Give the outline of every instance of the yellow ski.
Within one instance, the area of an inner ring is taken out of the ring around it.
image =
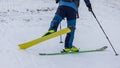
[[[71,32],[71,30],[74,30],[76,28],[70,27],[69,28],[65,28],[56,32],[46,36],[39,38],[36,39],[28,42],[22,43],[24,44],[19,44],[19,48],[22,49],[26,49],[37,44],[45,41],[50,39],[61,35],[64,34]]]

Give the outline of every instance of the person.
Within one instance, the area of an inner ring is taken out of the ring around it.
[[[51,22],[48,32],[44,34],[46,35],[43,36],[45,36],[49,34],[53,33],[57,31],[58,26],[63,19],[66,18],[67,20],[67,27],[72,27],[76,28],[76,21],[77,17],[79,17],[78,13],[78,9],[80,2],[80,0],[56,0],[56,3],[59,3],[59,5],[56,12],[54,17],[52,21]],[[65,40],[64,48],[62,52],[79,52],[79,49],[77,47],[73,46],[73,42],[74,38],[75,30],[73,30],[69,33],[67,33]],[[85,3],[88,8],[89,11],[93,10],[92,9],[91,4],[89,0],[84,0]]]

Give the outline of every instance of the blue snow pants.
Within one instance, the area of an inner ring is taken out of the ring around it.
[[[58,26],[63,19],[66,18],[67,20],[67,27],[76,27],[76,12],[73,8],[66,6],[59,6],[53,19],[51,22],[49,30],[53,30],[57,31]],[[69,33],[67,33],[65,41],[65,45],[64,43],[66,49],[67,48],[72,48],[74,36],[75,30],[74,30]]]

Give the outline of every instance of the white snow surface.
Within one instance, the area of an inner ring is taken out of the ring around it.
[[[32,47],[25,50],[20,50],[18,46],[19,44],[41,37],[48,29],[51,21],[56,11],[58,5],[57,4],[56,5],[54,0],[0,0],[0,68],[120,68],[120,56],[115,56],[115,54],[107,40],[100,28],[95,19],[92,15],[87,9],[83,0],[81,0],[79,11],[80,18],[78,19],[77,20],[77,27],[75,35],[74,44],[74,45],[82,50],[94,49],[99,48],[103,46],[108,46],[107,50],[103,52],[92,53],[88,53],[69,55],[49,56],[41,56],[37,54],[42,52],[49,53],[59,52],[64,48],[64,44],[60,44],[59,41],[60,41],[59,37],[52,39],[42,43],[38,44],[37,45]],[[115,49],[118,54],[120,53],[120,0],[91,0],[92,6],[95,13],[102,26],[110,39]],[[64,19],[62,22],[62,28],[66,28],[66,22]],[[63,35],[63,42],[65,38],[65,35]]]

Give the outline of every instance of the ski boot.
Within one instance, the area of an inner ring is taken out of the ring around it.
[[[65,48],[65,50],[64,48],[62,52],[61,50],[61,53],[66,53],[71,52],[71,49],[69,48]]]
[[[74,52],[79,52],[79,49],[77,47],[73,46],[72,45],[71,51]]]
[[[46,36],[55,32],[54,30],[49,30],[49,31],[42,36],[42,37]]]
[[[74,46],[71,47],[73,48],[67,48],[63,49],[64,50],[60,52],[62,53],[66,53],[71,52],[79,52],[79,49]]]

